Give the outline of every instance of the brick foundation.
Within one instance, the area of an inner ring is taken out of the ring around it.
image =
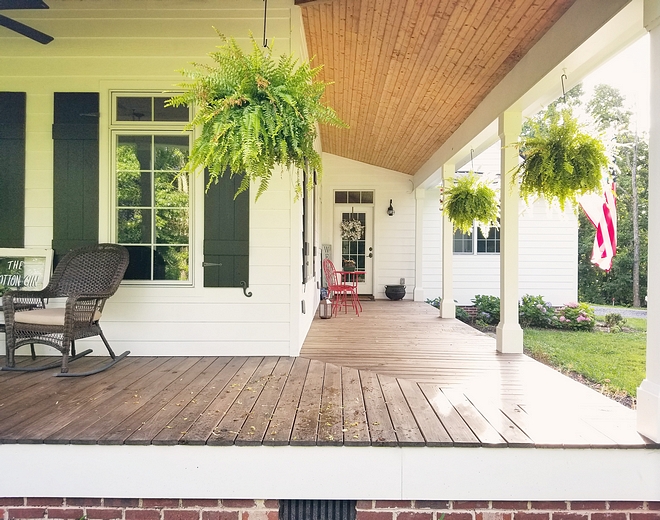
[[[574,501],[549,501],[545,502],[527,501],[434,501],[425,500],[405,501],[376,501],[357,501],[357,520],[660,520],[660,502]]]
[[[44,519],[77,520],[84,517],[90,520],[278,520],[278,500],[206,499],[164,499],[68,498],[64,499],[44,498],[0,498],[0,520],[40,520]],[[660,520],[660,502],[574,501],[470,501],[432,500],[394,501],[369,500],[357,502],[357,520]]]

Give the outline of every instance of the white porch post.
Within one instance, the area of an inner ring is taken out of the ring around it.
[[[447,216],[443,214],[442,217],[442,291],[440,313],[440,317],[445,318],[455,318],[455,307],[453,295],[453,268],[452,264],[453,260],[453,225]],[[448,179],[452,179],[455,174],[455,164],[444,164],[442,168],[443,182],[443,186],[447,185]]]
[[[501,153],[501,172],[500,185],[501,206],[500,229],[500,322],[497,327],[497,351],[504,353],[523,353],[523,333],[518,320],[518,279],[519,191],[518,186],[511,183],[512,171],[518,164],[518,151],[512,144],[518,141],[522,125],[522,119],[521,112],[504,112],[499,118],[499,134],[502,148]]]
[[[646,0],[644,8],[644,25],[650,33],[650,58],[651,82],[649,151],[648,222],[648,258],[660,258],[660,7],[657,0]],[[637,392],[637,427],[639,432],[654,441],[660,442],[660,273],[651,266],[648,271],[648,284],[646,376]]]
[[[423,231],[424,213],[425,191],[422,187],[415,190],[415,200],[416,204],[415,209],[416,213],[415,242],[415,286],[413,296],[414,301],[425,301],[424,295],[423,280]]]

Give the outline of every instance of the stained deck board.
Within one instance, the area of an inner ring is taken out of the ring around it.
[[[219,370],[199,393],[185,405],[182,407],[181,411],[167,422],[165,422],[163,427],[159,433],[152,439],[152,443],[158,445],[174,445],[180,443],[186,443],[183,439],[193,421],[202,416],[209,406],[225,387],[228,383],[246,362],[248,358],[244,357],[234,357]]]
[[[261,445],[282,392],[285,383],[293,365],[294,358],[280,358],[273,372],[272,376],[266,384],[261,394],[254,405],[252,414],[248,418],[240,432],[236,437],[235,444],[240,445]]]
[[[360,446],[366,446],[370,445],[370,432],[366,412],[364,397],[361,388],[360,374],[358,370],[346,367],[342,367],[341,372],[342,392],[343,414],[343,426],[342,431],[345,445]]]
[[[406,446],[425,446],[425,440],[410,408],[396,379],[388,376],[380,376],[378,377],[389,414],[392,421],[399,445]]]
[[[117,386],[117,376],[110,373],[104,373],[101,377],[95,380],[90,380],[77,385],[62,383],[65,388],[42,399],[42,404],[28,408],[32,414],[31,419],[20,423],[12,428],[10,420],[17,418],[18,413],[3,422],[3,430],[0,436],[0,441],[6,443],[12,440],[19,442],[41,442],[50,435],[77,419],[78,415],[92,408],[101,393]],[[149,359],[141,359],[126,370],[125,378],[139,371],[140,367],[148,363]],[[53,418],[45,426],[41,418],[43,414],[57,409],[57,414],[50,414]]]
[[[371,439],[371,444],[375,446],[397,446],[397,436],[387,408],[385,399],[378,379],[377,374],[369,372],[361,372],[360,376],[362,384],[362,391],[364,398],[366,412]]]
[[[432,407],[417,384],[409,380],[401,379],[398,382],[423,435],[425,440],[425,444],[430,447],[447,446],[452,446],[452,441],[451,437],[435,413]]]
[[[321,408],[321,400],[325,370],[325,363],[313,360],[309,364],[308,377],[306,377],[299,403],[292,430],[290,442],[291,445],[312,446],[316,444],[318,435],[319,419]]]
[[[212,434],[208,439],[206,443],[210,445],[233,445],[236,439],[240,433],[246,421],[251,414],[255,403],[261,394],[273,372],[277,364],[278,358],[272,357],[267,357],[262,359],[260,364],[229,408],[223,415],[221,419],[213,429]]]
[[[492,339],[455,321],[439,319],[435,308],[411,302],[364,302],[361,317],[341,315],[330,320],[314,320],[301,357],[167,357],[151,358],[129,357],[107,371],[86,378],[68,379],[52,377],[57,370],[35,373],[0,372],[0,442],[19,443],[175,445],[179,444],[399,446],[460,447],[644,448],[655,447],[636,433],[633,412],[585,387],[522,355],[498,355]],[[77,359],[75,370],[85,370],[106,362],[105,357]],[[54,359],[33,361],[22,355],[17,361],[28,366]]]
[[[141,408],[148,404],[150,400],[155,398],[168,384],[182,372],[190,368],[197,360],[189,358],[171,358],[144,377],[139,379],[122,390],[119,395],[119,399],[106,400],[103,408],[99,407],[98,419],[83,429],[77,423],[71,423],[71,427],[75,429],[71,439],[72,444],[90,444],[103,443],[104,436],[112,429],[113,425],[121,424],[124,420]]]
[[[220,358],[208,358],[206,364],[201,372],[195,376],[195,378],[183,387],[178,394],[173,397],[170,402],[164,405],[154,414],[134,431],[130,436],[125,439],[124,443],[130,445],[147,445],[151,443],[150,441],[156,437],[163,428],[163,424],[169,424],[171,420],[179,414],[182,409],[199,397],[200,392],[208,385],[213,376],[217,374],[226,367],[231,358],[224,357]]]
[[[212,436],[217,425],[222,419],[250,379],[261,363],[264,358],[256,357],[250,357],[226,384],[221,393],[217,395],[202,414],[198,417],[184,417],[183,420],[189,424],[188,428],[182,431],[182,437],[180,441],[186,444],[197,445],[205,445],[208,438]]]
[[[327,363],[325,367],[324,382],[321,399],[321,408],[319,418],[318,445],[335,446],[343,444],[343,414],[341,372],[341,368],[333,364]]]
[[[296,416],[296,412],[299,405],[304,383],[307,376],[310,360],[302,358],[297,358],[294,362],[289,378],[285,384],[276,409],[273,413],[272,419],[263,442],[266,445],[276,446],[281,445],[288,445]]]
[[[451,438],[454,446],[471,446],[479,444],[479,440],[439,387],[432,384],[420,384],[421,389]]]
[[[127,438],[140,429],[154,414],[165,409],[172,399],[191,384],[195,382],[202,372],[211,364],[213,359],[189,359],[190,366],[178,377],[156,394],[155,398],[150,401],[130,415],[123,421],[111,429],[99,439],[99,443],[104,444],[124,444]]]

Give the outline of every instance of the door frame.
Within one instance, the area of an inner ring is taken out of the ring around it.
[[[365,235],[365,247],[371,247],[373,253],[374,241],[374,204],[352,203],[333,203],[333,225],[332,248],[332,260],[338,270],[342,269],[342,242],[340,228],[341,214],[346,212],[361,213],[365,213],[366,234]],[[366,295],[374,295],[374,256],[369,259],[365,257],[365,282],[358,282],[358,293]]]

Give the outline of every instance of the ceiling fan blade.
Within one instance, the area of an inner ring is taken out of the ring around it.
[[[0,10],[29,9],[47,9],[49,8],[47,4],[41,0],[0,0]]]
[[[0,25],[5,27],[44,45],[50,43],[54,38],[48,35],[21,23],[1,15],[0,16]]]

